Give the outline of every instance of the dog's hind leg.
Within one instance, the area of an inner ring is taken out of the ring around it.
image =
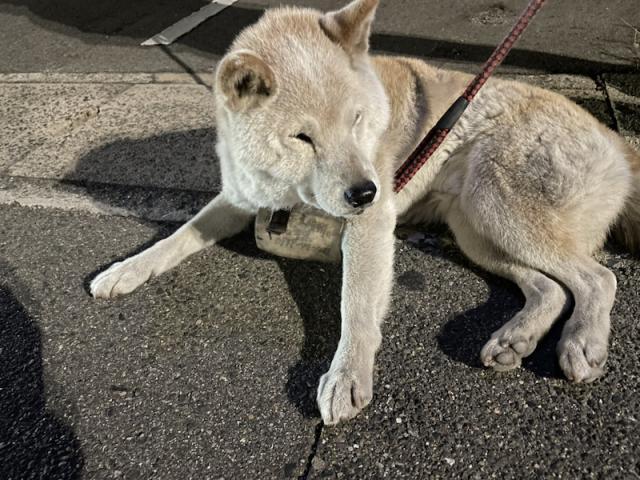
[[[589,256],[564,251],[546,252],[540,245],[522,243],[517,250],[507,251],[508,243],[503,250],[477,233],[461,214],[451,214],[448,221],[462,250],[477,264],[518,284],[526,298],[525,308],[494,334],[481,351],[481,358],[484,364],[498,370],[507,370],[518,366],[522,358],[532,353],[537,343],[569,305],[569,292],[573,296],[575,307],[565,326],[557,350],[561,368],[568,379],[577,382],[590,382],[602,375],[607,356],[608,339],[610,330],[610,313],[615,298],[616,282],[614,274]]]
[[[517,262],[501,251],[490,241],[476,232],[459,209],[453,208],[447,218],[447,222],[452,230],[461,249],[473,262],[491,272],[515,282],[523,293],[526,300],[524,308],[513,318],[493,334],[481,351],[481,359],[484,365],[499,371],[509,370],[520,366],[522,360],[534,351],[539,341],[548,331],[569,305],[569,298],[567,293],[557,282],[540,272]]]
[[[575,382],[591,382],[603,374],[603,368],[607,358],[608,340],[610,329],[610,313],[614,302],[617,282],[614,273],[590,257],[573,256],[563,261],[549,263],[546,270],[570,289],[575,301],[575,307],[572,315],[564,326],[562,336],[557,347],[560,365],[566,377]]]
[[[591,258],[594,251],[604,243],[607,231],[624,205],[629,185],[629,170],[614,149],[591,145],[583,139],[585,146],[576,145],[574,150],[563,152],[565,137],[553,144],[555,150],[549,151],[534,141],[532,151],[518,147],[514,150],[491,148],[479,143],[477,151],[469,158],[469,168],[459,198],[459,208],[470,227],[492,243],[497,250],[516,264],[538,273],[531,273],[529,288],[540,289],[542,274],[567,288],[574,300],[574,309],[565,326],[557,348],[561,367],[567,378],[575,382],[592,381],[602,374],[607,355],[610,318],[616,287],[614,274]],[[500,340],[493,339],[483,352],[485,362],[500,361]],[[593,152],[583,152],[580,148],[598,150],[599,157],[594,157]],[[542,285],[551,285],[543,278]],[[506,141],[499,144],[509,145]]]
[[[131,292],[151,278],[159,275],[174,267],[190,255],[219,241],[238,233],[247,226],[251,218],[252,214],[236,207],[228,200],[223,192],[211,202],[191,220],[166,239],[161,240],[146,250],[121,262],[114,263],[109,269],[99,274],[91,283],[90,290],[92,295],[96,298],[110,298]]]

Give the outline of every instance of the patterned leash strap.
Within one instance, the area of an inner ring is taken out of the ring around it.
[[[495,70],[504,60],[517,40],[522,34],[534,16],[541,8],[546,0],[531,0],[528,6],[510,32],[496,49],[484,65],[480,73],[476,76],[463,93],[453,104],[424,138],[410,156],[396,172],[394,179],[394,189],[396,193],[400,192],[434,153],[444,141],[451,130],[473,99]]]

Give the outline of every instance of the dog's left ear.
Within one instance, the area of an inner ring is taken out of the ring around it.
[[[346,50],[349,55],[354,56],[361,55],[367,53],[369,48],[369,40],[371,27],[379,1],[377,0],[355,0],[340,10],[334,12],[330,12],[321,17],[320,22],[320,26],[331,40],[339,44]]]
[[[234,111],[246,111],[264,104],[268,99],[273,97],[277,89],[275,76],[272,70],[265,61],[249,50],[240,50],[227,54],[219,63],[216,73],[216,90],[223,94],[227,107]]]

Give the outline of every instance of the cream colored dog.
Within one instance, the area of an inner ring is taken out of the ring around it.
[[[562,96],[519,83],[493,80],[488,83],[453,130],[445,144],[399,195],[392,192],[392,176],[396,169],[471,79],[464,74],[436,69],[415,59],[368,56],[368,38],[378,0],[356,0],[341,10],[325,14],[310,9],[282,8],[267,12],[261,20],[241,33],[217,67],[215,92],[219,155],[223,181],[222,193],[180,230],[143,252],[112,267],[95,278],[90,288],[95,297],[107,298],[125,294],[180,263],[186,257],[246,228],[259,207],[286,209],[302,202],[347,219],[343,239],[342,335],[329,371],[320,380],[317,398],[323,421],[331,425],[354,416],[371,401],[374,357],[381,341],[380,325],[388,310],[393,278],[394,230],[397,222],[445,221],[471,261],[516,283],[526,295],[525,308],[491,337],[480,354],[484,364],[497,370],[517,368],[574,298],[575,306],[557,347],[561,368],[572,382],[592,381],[603,373],[616,285],[614,274],[591,258],[613,227],[630,246],[638,246],[640,219],[638,171],[640,159],[619,136],[598,123],[592,116]]]

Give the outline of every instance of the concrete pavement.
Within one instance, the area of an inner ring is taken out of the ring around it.
[[[138,43],[203,3],[185,1],[177,9],[161,2],[101,2],[92,10],[70,0],[56,5],[36,1],[0,3],[0,39],[5,42],[0,69],[0,478],[515,478],[640,478],[640,358],[637,354],[640,262],[611,246],[599,258],[615,271],[619,284],[607,377],[590,386],[573,386],[561,378],[554,353],[557,327],[519,371],[501,375],[481,368],[477,355],[489,335],[522,307],[522,297],[513,285],[476,269],[465,260],[444,231],[427,231],[419,242],[398,240],[397,285],[378,363],[374,401],[357,419],[334,428],[324,428],[315,409],[315,388],[339,340],[339,268],[274,258],[257,251],[249,233],[200,254],[130,295],[113,301],[93,301],[85,291],[90,278],[99,270],[173,231],[220,190],[208,71],[236,32],[269,2],[241,2],[165,50],[136,47]],[[632,39],[617,18],[634,24],[634,2],[621,1],[604,8],[590,4],[564,29],[572,3],[552,2],[503,73],[562,92],[640,147],[640,81]],[[449,65],[473,69],[519,10],[520,2],[461,2],[454,10],[438,2],[383,2],[374,44],[384,50],[419,54]],[[338,5],[338,1],[303,2],[323,8]]]
[[[258,19],[264,8],[283,4],[278,0],[243,0],[209,20],[168,48],[138,48],[141,42],[206,4],[208,0],[184,0],[178,3],[158,0],[101,0],[97,2],[78,0],[1,0],[0,17],[3,27],[0,31],[2,70],[9,72],[152,72],[184,70],[207,71],[223,53],[238,32]],[[632,0],[605,2],[598,0],[549,1],[506,62],[505,68],[516,71],[590,74],[615,71],[628,71],[637,67],[640,57],[634,30],[640,22],[636,1]],[[486,59],[527,3],[521,0],[457,0],[450,2],[434,0],[382,0],[374,31],[373,48],[379,51],[424,57],[443,65],[471,68]],[[334,10],[345,3],[341,0],[299,0],[291,4]]]

